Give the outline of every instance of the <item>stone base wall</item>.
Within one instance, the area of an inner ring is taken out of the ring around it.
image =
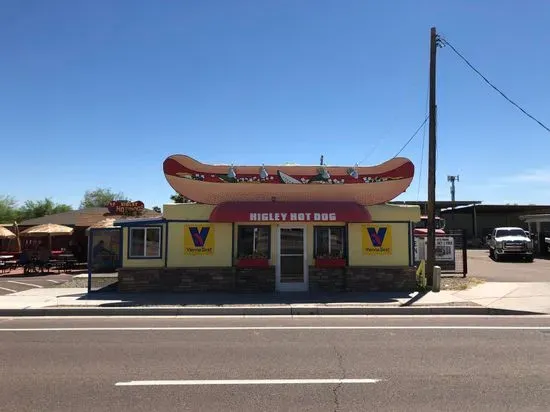
[[[242,269],[230,267],[215,267],[213,268],[121,268],[118,273],[118,291],[123,292],[211,292],[215,291],[252,293],[261,292],[275,292],[275,267]],[[358,292],[391,291],[414,291],[416,287],[416,269],[412,267],[367,267],[323,268],[309,267],[309,291],[318,291],[341,292],[341,291]]]
[[[218,267],[202,268],[120,268],[118,274],[118,291],[123,292],[213,292],[217,291],[232,292],[263,292],[275,290],[275,267],[256,269],[239,269],[231,267]]]
[[[309,291],[327,291],[331,292],[344,291],[346,283],[346,268],[318,268],[313,266],[309,268]]]
[[[346,270],[346,291],[370,292],[383,291],[402,291],[408,292],[416,290],[416,267],[348,267]]]
[[[242,292],[271,292],[275,291],[276,276],[275,273],[275,267],[271,267],[267,268],[248,268],[236,269],[236,290]]]
[[[309,267],[309,287],[310,291],[322,291],[337,292],[341,291],[360,292],[389,291],[414,291],[416,288],[416,268],[412,267],[357,267],[335,268],[323,268]]]

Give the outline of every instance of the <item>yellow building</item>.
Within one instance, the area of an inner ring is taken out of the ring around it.
[[[162,218],[121,221],[116,223],[122,227],[122,267],[119,271],[119,290],[126,291],[300,291],[315,290],[350,291],[415,290],[415,271],[413,259],[413,225],[420,220],[420,207],[382,204],[370,206],[362,206],[353,202],[274,202],[227,202],[214,205],[187,203],[165,205]]]

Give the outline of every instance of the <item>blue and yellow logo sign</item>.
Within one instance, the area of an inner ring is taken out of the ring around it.
[[[392,236],[391,225],[362,225],[362,249],[364,255],[392,255]]]
[[[204,225],[200,226],[194,225],[185,225],[184,232],[184,254],[189,255],[212,255],[214,252],[215,243],[214,232],[214,227],[210,225]]]

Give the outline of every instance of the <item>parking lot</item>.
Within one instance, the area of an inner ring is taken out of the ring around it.
[[[469,249],[468,252],[468,276],[480,278],[487,281],[502,282],[550,282],[550,260],[540,259],[535,259],[534,263],[529,263],[516,259],[507,259],[503,261],[496,262],[490,258],[488,249],[478,250]]]
[[[54,287],[70,280],[74,276],[71,274],[63,273],[59,274],[53,273],[41,275],[42,274],[22,276],[21,275],[15,276],[4,275],[0,277],[0,295],[4,295],[34,288]]]

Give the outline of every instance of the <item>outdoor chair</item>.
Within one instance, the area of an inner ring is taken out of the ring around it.
[[[9,260],[4,262],[5,263],[7,272],[9,272],[12,270],[16,270],[18,266],[18,264],[17,260]]]
[[[42,273],[44,273],[44,271],[49,272],[49,271],[52,267],[52,263],[49,261],[36,261],[35,264],[36,269]]]
[[[22,253],[19,258],[18,265],[22,267],[23,269],[23,273],[26,274],[33,273],[37,273],[38,271],[37,265],[35,260],[29,257],[28,253]]]

